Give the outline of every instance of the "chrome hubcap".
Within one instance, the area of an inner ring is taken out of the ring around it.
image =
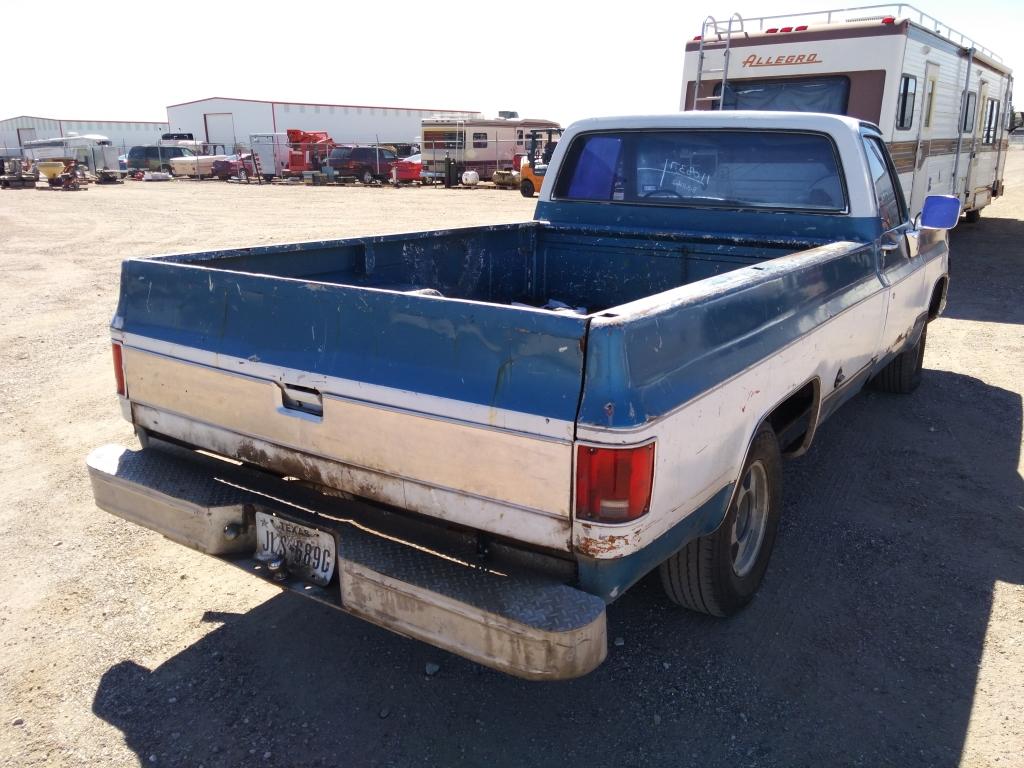
[[[760,461],[756,461],[749,467],[740,484],[735,503],[735,513],[731,529],[730,548],[733,569],[737,576],[744,577],[752,570],[757,560],[766,528],[768,508],[768,483],[766,470]]]

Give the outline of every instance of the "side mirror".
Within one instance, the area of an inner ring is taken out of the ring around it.
[[[1008,128],[1008,132],[1012,133],[1024,126],[1024,113],[1016,111],[1010,111],[1010,119]]]
[[[927,229],[939,229],[948,230],[954,228],[958,223],[961,211],[961,204],[958,197],[950,195],[928,195],[925,200],[920,217],[920,227]]]

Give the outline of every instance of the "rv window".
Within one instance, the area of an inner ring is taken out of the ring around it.
[[[475,132],[473,135],[473,148],[478,149],[487,148],[488,144],[488,136],[486,132]]]
[[[988,99],[985,118],[983,138],[983,144],[993,144],[996,140],[998,129],[999,104],[996,99]]]
[[[899,94],[899,101],[897,109],[896,128],[900,130],[906,130],[912,128],[916,93],[916,77],[908,75],[902,75]]]
[[[865,136],[864,142],[870,174],[873,182],[878,207],[883,226],[886,231],[900,225],[905,219],[902,213],[901,198],[898,189],[898,181],[891,175],[885,159],[885,153],[878,138]]]
[[[722,109],[743,110],[819,112],[837,114],[846,114],[850,87],[848,78],[843,76],[753,81],[728,81]],[[715,87],[714,96],[721,96],[721,83]]]
[[[976,93],[972,92],[968,92],[961,125],[961,132],[968,133],[973,133],[976,104]]]
[[[464,133],[461,131],[424,131],[423,138],[423,148],[429,150],[439,150],[462,149],[464,140]]]
[[[830,139],[821,134],[772,131],[712,130],[678,130],[674,131],[627,131],[586,134],[574,139],[555,185],[555,197],[563,199],[695,208],[716,206],[832,212],[846,210],[846,197],[835,149]]]
[[[930,127],[931,123],[934,101],[936,85],[936,81],[934,78],[930,78],[927,84],[925,110],[924,117],[924,127]]]

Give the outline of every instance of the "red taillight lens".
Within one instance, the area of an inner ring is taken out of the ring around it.
[[[113,341],[112,346],[112,352],[116,384],[117,394],[121,396],[126,396],[126,391],[125,380],[123,366],[122,345]]]
[[[784,33],[788,33],[793,31],[793,27],[791,26],[787,26],[779,29],[779,32]]]
[[[654,443],[627,448],[602,448],[578,445],[576,477],[576,515],[578,519],[607,523],[625,522],[637,519],[649,511],[652,491],[654,464]]]
[[[806,31],[808,30],[808,26],[806,25],[799,25],[794,28],[794,31]]]
[[[888,24],[886,25],[894,24],[896,19],[892,16],[886,16],[888,17],[884,17],[881,21],[882,24]]]
[[[776,33],[778,32],[778,28],[769,28],[764,31],[767,33]]]

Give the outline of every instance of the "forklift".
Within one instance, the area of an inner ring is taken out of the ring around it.
[[[520,191],[523,196],[529,198],[533,197],[540,188],[545,174],[555,148],[563,132],[561,128],[551,129],[534,129],[530,131],[527,156],[522,160],[520,167]],[[538,153],[541,137],[545,138],[543,149]]]

